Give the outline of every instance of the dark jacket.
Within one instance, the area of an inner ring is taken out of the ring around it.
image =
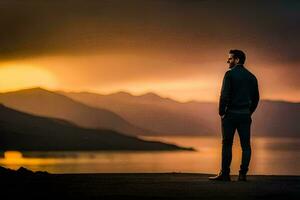
[[[219,105],[219,115],[222,116],[229,111],[243,113],[248,113],[252,114],[255,110],[257,106],[259,101],[259,97],[258,82],[256,77],[242,65],[238,64],[226,72],[223,80],[220,98]]]

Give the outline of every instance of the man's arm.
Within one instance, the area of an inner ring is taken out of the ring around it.
[[[250,107],[250,109],[251,115],[256,109],[260,98],[258,86],[258,82],[256,78],[255,77],[254,87],[251,104]]]
[[[227,71],[224,76],[222,86],[220,98],[219,103],[219,115],[222,116],[224,115],[226,111],[226,107],[227,107],[230,100],[230,92],[231,88],[230,77],[230,71]]]

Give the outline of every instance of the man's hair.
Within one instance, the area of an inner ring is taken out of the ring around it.
[[[239,60],[239,64],[244,64],[246,59],[246,56],[244,52],[240,50],[234,49],[235,50],[231,50],[230,49],[229,54],[233,54],[233,58],[236,58],[234,59],[238,58]]]

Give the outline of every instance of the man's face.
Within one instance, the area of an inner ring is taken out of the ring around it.
[[[229,68],[232,68],[234,66],[238,63],[239,59],[235,59],[233,56],[233,54],[229,54],[227,62],[229,66]]]

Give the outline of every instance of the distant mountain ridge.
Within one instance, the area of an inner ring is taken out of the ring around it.
[[[114,130],[121,132],[128,135],[150,134],[154,132],[139,127],[135,125],[130,123],[123,118],[117,114],[107,109],[103,108],[98,108],[86,105],[61,94],[38,87],[36,88],[32,88],[15,91],[12,92],[0,93],[0,102],[12,108],[17,109],[21,111],[44,116],[59,118],[67,120],[83,127],[92,128],[102,128]]]
[[[203,116],[201,120],[194,120],[200,116],[193,114],[182,112],[181,103],[168,98],[163,98],[153,94],[155,93],[148,93],[138,96],[134,96],[128,93],[120,92],[107,95],[99,95],[94,93],[82,92],[78,93],[78,96],[74,93],[59,91],[55,91],[88,105],[105,108],[119,114],[132,123],[158,133],[157,135],[198,135],[210,135],[214,134],[215,130],[214,128],[208,126],[206,117],[205,119]]]
[[[88,107],[92,110],[83,114],[79,121],[87,127],[94,127],[98,124],[93,121],[93,109],[104,109],[119,116],[130,124],[149,132],[133,131],[132,135],[160,135],[206,135],[219,136],[221,133],[220,117],[218,115],[218,103],[210,102],[189,101],[184,103],[176,101],[170,98],[164,98],[152,92],[136,96],[126,92],[118,92],[106,95],[88,92],[66,92],[57,90],[50,92],[66,98],[71,99],[77,103],[72,107],[77,110],[77,105]],[[299,117],[300,119],[300,103],[296,103],[280,101],[261,100],[256,111],[253,115],[252,134],[256,136],[285,137],[285,136],[298,137],[300,132]],[[35,104],[31,109],[32,102],[29,94],[24,98],[18,94],[23,90],[13,92],[8,95],[7,93],[0,93],[0,101],[18,109],[23,108],[25,102],[28,113],[32,109],[36,112],[41,113]],[[44,105],[52,105],[50,111],[57,109],[53,99],[47,99],[47,94],[44,100],[40,100],[42,95],[34,95],[35,102],[44,101]],[[70,119],[74,118],[77,120],[68,120],[73,122],[78,120],[73,115],[65,116],[60,111],[54,116],[61,116],[65,119]],[[53,113],[42,112],[46,116],[53,116]],[[36,91],[34,88],[28,91]],[[45,93],[43,88],[42,93]],[[81,115],[79,111],[77,114]]]
[[[194,100],[182,103],[169,98],[159,98],[155,94],[155,98],[146,98],[153,95],[144,94],[146,95],[135,96],[128,93],[121,92],[104,95],[93,93],[82,93],[57,91],[71,98],[89,105],[105,108],[119,114],[132,123],[145,128],[153,130],[161,135],[218,135],[221,133],[220,124],[220,118],[218,115],[218,103],[210,102],[199,102]],[[253,121],[252,130],[253,135],[260,136],[291,136],[296,137],[300,136],[300,126],[299,122],[300,116],[300,103],[296,103],[284,101],[261,100],[256,111],[252,117]],[[125,98],[120,98],[120,94],[127,97]]]
[[[93,129],[83,128],[64,120],[33,115],[12,109],[0,103],[0,151],[14,150],[23,151],[66,151],[105,150],[194,150],[191,148],[186,148],[171,144],[168,144],[156,141],[148,141],[142,140],[136,137],[124,135],[112,130],[104,129]]]

